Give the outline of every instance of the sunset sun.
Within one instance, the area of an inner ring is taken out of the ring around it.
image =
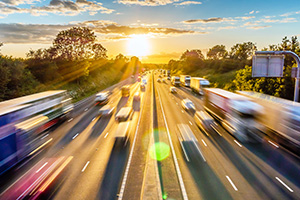
[[[146,35],[131,35],[127,43],[127,51],[129,55],[140,57],[142,56],[146,56],[149,54],[150,50],[150,46],[149,41]]]

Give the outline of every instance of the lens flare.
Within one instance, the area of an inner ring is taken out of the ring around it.
[[[166,144],[162,142],[158,142],[156,143],[151,147],[149,152],[152,159],[157,159],[155,160],[161,161],[167,158],[170,154],[170,149],[169,145]]]

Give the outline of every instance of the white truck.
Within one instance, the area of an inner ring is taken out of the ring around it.
[[[174,86],[180,86],[180,77],[176,76],[172,76],[171,79],[171,84]]]
[[[205,95],[204,106],[205,110],[221,123],[224,128],[231,134],[242,142],[254,141],[252,139],[261,140],[262,135],[260,131],[261,129],[260,123],[255,120],[260,114],[262,107],[258,104],[252,101],[251,99],[241,95],[224,90],[217,88],[206,88],[205,91],[206,97]]]
[[[190,83],[191,77],[190,75],[180,75],[180,79],[181,85],[186,87],[190,87]]]
[[[257,118],[260,123],[264,125],[263,130],[264,133],[277,142],[285,146],[294,150],[298,149],[299,151],[300,145],[300,103],[272,96],[250,91],[236,91],[240,94],[252,99],[255,102],[263,107],[263,111],[261,116]]]
[[[206,79],[197,77],[192,77],[190,82],[190,86],[193,91],[198,94],[203,95],[204,95],[203,89],[210,86],[210,82]]]

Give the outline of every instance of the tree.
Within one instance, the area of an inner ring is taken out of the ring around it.
[[[202,50],[196,49],[195,49],[190,51],[188,50],[186,50],[182,55],[180,59],[181,60],[186,60],[190,58],[195,59],[202,59],[203,61],[204,57],[201,51]]]
[[[210,49],[209,50],[207,54],[207,57],[213,59],[222,59],[227,58],[225,57],[229,54],[228,53],[226,50],[224,45],[216,45]]]
[[[72,27],[71,29],[60,31],[54,40],[53,45],[53,49],[55,53],[57,58],[64,60],[80,60],[93,58],[95,59],[106,58],[106,50],[100,43],[95,43],[96,39],[96,35],[89,28],[85,27]]]
[[[241,44],[237,44],[232,47],[230,53],[230,58],[242,60],[245,60],[249,58],[253,53],[253,52],[257,50],[257,48],[255,44],[251,42],[245,42]]]

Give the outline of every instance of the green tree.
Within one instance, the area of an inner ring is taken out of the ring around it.
[[[226,50],[224,45],[215,45],[214,47],[210,48],[207,54],[207,57],[211,59],[222,59],[226,58],[226,57],[228,54],[227,50]]]
[[[55,52],[55,57],[64,60],[80,60],[93,58],[96,59],[107,58],[106,54],[107,50],[99,43],[95,43],[96,39],[96,35],[89,28],[85,27],[72,27],[71,29],[60,31],[54,40],[53,45],[53,52]]]
[[[241,44],[238,44],[240,43],[234,45],[231,49],[230,53],[230,58],[242,60],[245,60],[249,58],[257,49],[256,45],[254,43],[250,42],[245,42]]]
[[[190,50],[186,50],[181,56],[180,60],[196,59],[202,59],[202,60],[204,59],[204,55],[202,54],[201,50],[197,49],[196,49],[189,51]]]

